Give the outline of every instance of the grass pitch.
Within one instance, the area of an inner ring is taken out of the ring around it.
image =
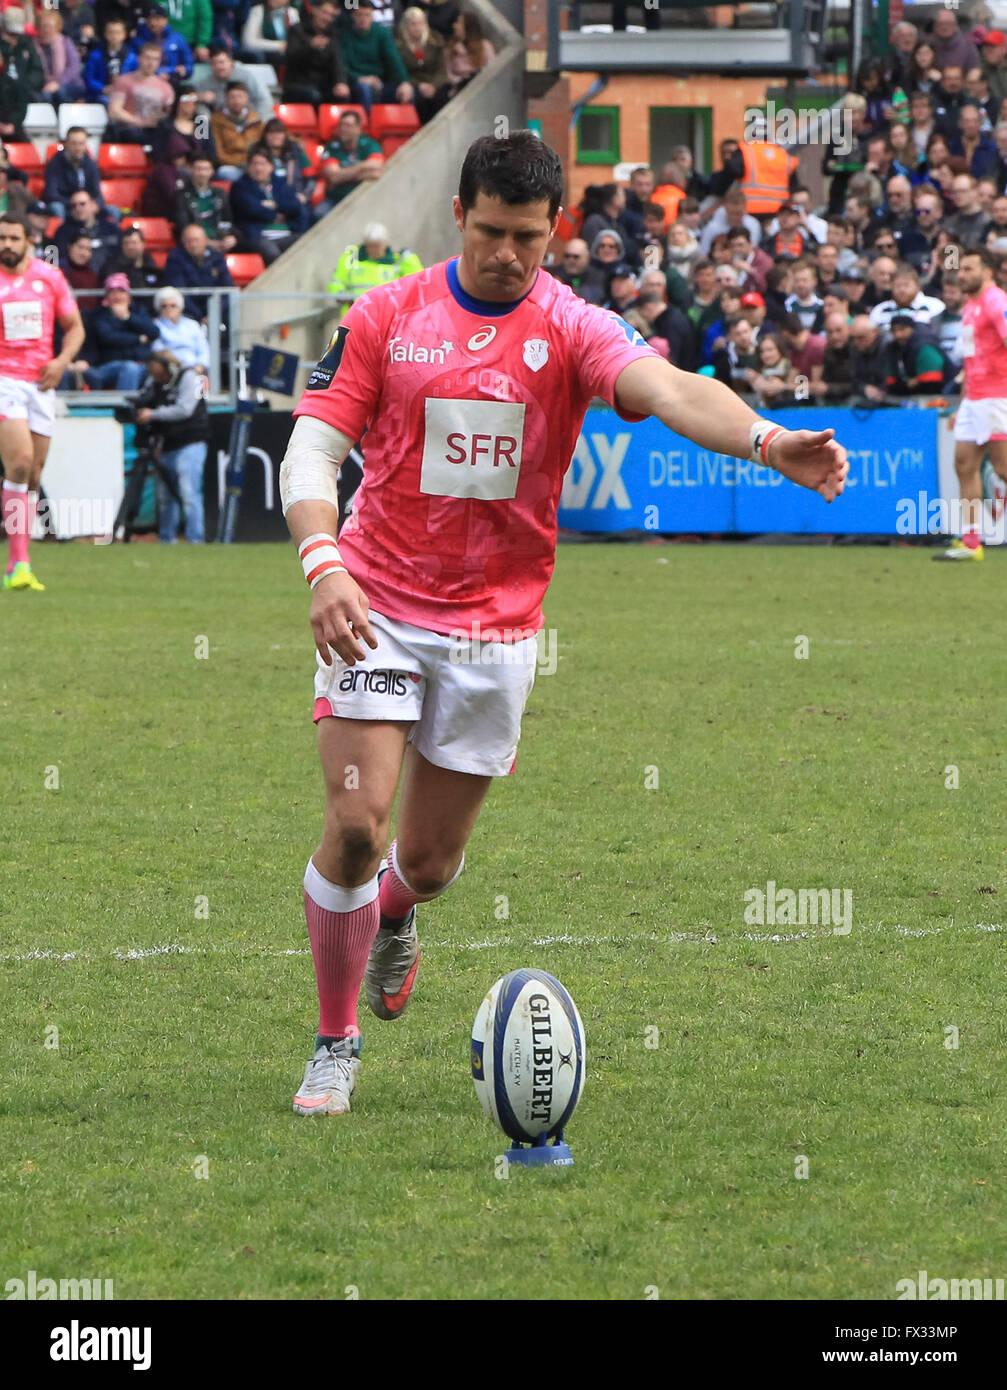
[[[315,1025],[313,976],[300,905],[300,877],[320,827],[322,789],[310,719],[313,660],[305,590],[287,547],[39,547],[33,557],[48,593],[0,595],[0,707],[5,785],[0,943],[6,1064],[0,1119],[0,1278],[114,1278],[116,1298],[645,1298],[894,1298],[899,1278],[1005,1276],[1004,962],[1005,833],[1001,615],[1007,598],[1007,556],[956,572],[919,549],[595,546],[563,548],[545,613],[558,643],[558,673],[538,678],[515,776],[496,784],[471,843],[466,873],[447,897],[420,912],[425,956],[410,1012],[392,1026],[362,1015],[365,1059],[351,1117],[309,1121],[290,1113]],[[468,1031],[484,989],[523,964],[547,967],[573,992],[588,1030],[587,1089],[569,1130],[574,1169],[496,1176],[506,1142],[480,1113],[468,1071]],[[746,891],[778,887],[852,890],[853,930],[746,923]]]

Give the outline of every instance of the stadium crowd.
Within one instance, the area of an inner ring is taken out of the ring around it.
[[[185,253],[185,229],[197,224],[206,232],[207,252],[181,262],[189,284],[232,284],[218,257],[244,256],[241,283],[274,259],[362,182],[381,177],[385,159],[495,57],[476,16],[455,3],[379,4],[374,0],[314,0],[314,4],[211,4],[209,0],[95,0],[61,0],[60,8],[25,7],[5,3],[0,12],[0,175],[0,207],[31,217],[35,246],[56,245],[64,271],[75,273],[74,288],[94,289],[89,279],[128,254],[120,228],[125,219],[164,218],[169,245]],[[89,130],[75,125],[47,150],[45,167],[36,172],[24,124],[31,102],[57,107],[81,101],[105,108],[100,157],[89,149]],[[130,265],[117,265],[136,289],[164,282],[164,245],[145,262],[133,243]],[[92,232],[90,257],[82,253],[83,231]],[[122,146],[137,146],[139,162],[121,153]]]
[[[681,145],[659,171],[641,165],[622,183],[589,186],[551,271],[585,299],[616,310],[656,348],[681,367],[714,374],[759,407],[831,403],[873,407],[941,399],[960,385],[963,292],[956,266],[965,246],[987,252],[998,285],[1007,289],[1007,35],[997,30],[962,31],[954,11],[941,10],[928,37],[905,21],[893,26],[893,53],[888,63],[865,62],[841,105],[843,135],[824,152],[828,197],[819,210],[797,176],[797,160],[773,144],[769,126],[720,143],[718,168],[705,175],[695,169],[690,149]]]
[[[132,389],[152,352],[171,347],[149,292],[169,287],[180,292],[183,317],[208,325],[207,289],[231,286],[237,263],[244,284],[359,185],[381,177],[387,155],[455,96],[495,55],[475,15],[456,3],[379,3],[369,0],[219,4],[214,0],[62,0],[58,8],[5,2],[0,13],[0,210],[26,217],[37,254],[55,258],[77,296],[88,332],[85,350],[64,378],[63,387]],[[108,115],[97,158],[85,126],[70,126],[59,143],[49,145],[42,168],[33,168],[23,123],[32,102],[100,104]],[[370,120],[379,102],[400,115],[390,139]],[[160,219],[166,240],[147,248],[148,219]],[[373,247],[363,246],[354,279],[367,278]],[[386,244],[380,254],[386,265],[400,262]],[[334,284],[347,278],[344,266],[335,270]]]

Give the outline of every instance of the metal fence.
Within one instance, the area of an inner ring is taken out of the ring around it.
[[[240,360],[257,342],[282,350],[290,330],[314,323],[318,324],[317,334],[310,335],[317,344],[315,356],[302,362],[302,367],[313,367],[345,305],[352,301],[352,295],[321,292],[276,292],[260,294],[253,289],[188,287],[177,286],[182,296],[206,302],[206,315],[202,325],[209,349],[207,402],[212,406],[233,406],[237,398]],[[68,407],[111,408],[124,402],[123,391],[101,389],[59,390],[59,397]],[[275,305],[265,329],[261,325],[261,316],[256,313],[257,327],[245,326],[252,300],[259,304],[270,301]],[[85,311],[98,306],[100,290],[73,291],[75,299],[83,301]],[[132,289],[132,299],[151,306],[157,289]]]

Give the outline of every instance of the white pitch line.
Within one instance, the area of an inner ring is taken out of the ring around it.
[[[666,934],[573,936],[565,934],[520,939],[510,936],[463,941],[424,940],[424,948],[477,951],[510,947],[565,945],[584,946],[613,943],[637,943],[725,945],[740,942],[759,944],[796,944],[804,941],[831,940],[835,934],[827,926],[816,930],[768,934],[745,933],[736,937],[722,937],[675,932]],[[48,961],[59,963],[87,962],[105,959],[136,961],[167,955],[213,955],[291,957],[311,955],[308,948],[279,948],[219,945],[195,947],[172,942],[153,946],[111,950],[99,953],[50,951],[35,949],[29,952],[0,954],[0,962],[22,963]],[[956,928],[953,921],[946,927],[911,929],[898,924],[875,923],[855,929],[848,935],[855,940],[857,933],[889,931],[911,939],[934,936],[953,930],[995,934],[1007,930],[1003,924],[980,923]]]

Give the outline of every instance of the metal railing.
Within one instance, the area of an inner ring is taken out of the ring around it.
[[[321,354],[330,332],[328,321],[338,319],[342,306],[352,302],[353,296],[346,293],[336,295],[326,292],[260,292],[234,287],[193,287],[177,286],[178,292],[189,299],[206,301],[207,314],[203,327],[209,351],[207,402],[210,406],[233,407],[237,397],[239,377],[239,354],[245,354],[259,342],[282,350],[288,330],[318,321],[317,350],[314,356],[301,362],[302,368],[310,368]],[[123,403],[125,392],[98,388],[85,390],[58,390],[58,397],[69,407],[112,408]],[[275,301],[276,309],[266,327],[258,326],[254,330],[246,328],[245,321],[251,301]],[[76,300],[82,301],[84,313],[100,306],[101,290],[72,291]],[[159,289],[136,289],[131,291],[132,299],[146,304],[154,299]],[[86,344],[80,354],[86,360]]]

